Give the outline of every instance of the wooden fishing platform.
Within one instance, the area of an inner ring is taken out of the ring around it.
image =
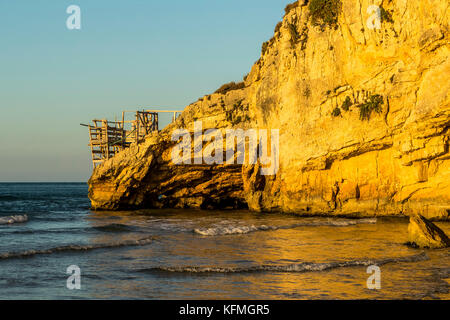
[[[111,158],[119,152],[127,148],[133,143],[138,144],[144,141],[146,136],[156,131],[159,132],[159,113],[172,113],[172,123],[182,111],[163,110],[144,110],[140,111],[122,111],[122,120],[118,121],[109,121],[105,119],[96,119],[92,120],[92,124],[80,124],[83,126],[88,127],[89,131],[90,142],[88,146],[91,148],[92,158],[94,168],[102,162]]]

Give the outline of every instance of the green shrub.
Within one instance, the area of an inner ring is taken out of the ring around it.
[[[295,3],[288,4],[285,8],[285,13],[286,15],[292,10],[298,7],[299,2],[297,1],[293,2]]]
[[[381,22],[385,22],[392,23],[394,22],[392,16],[392,14],[382,7],[380,9],[381,18]]]
[[[248,105],[244,105],[243,102],[244,100],[242,99],[233,104],[233,109],[227,112],[226,115],[227,121],[231,122],[234,125],[241,123],[241,122],[250,121],[250,118],[247,114],[243,117],[240,116],[239,113],[245,113],[245,111],[248,111]]]
[[[234,104],[233,105],[233,110],[238,110],[242,111],[243,109],[242,101],[244,100],[240,100],[238,101]]]
[[[335,117],[337,117],[341,115],[341,109],[338,107],[336,107],[332,112],[332,116]]]
[[[309,9],[312,20],[312,24],[316,26],[320,26],[323,31],[326,26],[337,27],[338,17],[342,7],[342,3],[341,0],[310,0],[309,5]]]
[[[215,93],[224,94],[230,91],[241,89],[245,87],[245,86],[244,82],[234,83],[236,82],[231,82],[221,86],[220,88],[215,91]]]
[[[311,96],[311,90],[309,86],[305,87],[305,88],[303,92],[303,95],[308,98]]]
[[[344,111],[348,111],[351,105],[353,104],[349,96],[347,96],[342,105],[343,106],[341,106]]]
[[[382,96],[378,94],[368,97],[370,98],[363,103],[359,105],[358,106],[360,110],[360,120],[365,120],[369,121],[372,113],[374,110],[377,114],[382,112],[382,107],[380,107],[384,104],[384,100]]]
[[[267,50],[269,45],[269,41],[264,42],[262,45],[262,47],[261,52],[263,56]]]
[[[291,37],[291,44],[294,45],[297,43],[300,37],[300,36],[297,30],[296,25],[292,23],[288,23],[288,29],[290,33]]]
[[[278,22],[274,30],[274,34],[275,33],[279,32],[282,26],[282,22],[280,22],[282,21]]]

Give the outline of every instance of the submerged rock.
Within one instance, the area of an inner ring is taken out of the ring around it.
[[[408,228],[409,236],[409,244],[417,247],[424,248],[444,248],[450,246],[450,240],[444,232],[429,220],[420,215],[416,215],[410,217],[410,223]]]
[[[19,223],[23,223],[28,221],[28,216],[26,215],[14,215],[16,216],[0,217],[0,225],[9,224]]]

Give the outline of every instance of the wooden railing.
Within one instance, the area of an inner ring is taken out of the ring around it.
[[[173,113],[172,122],[176,120],[177,116],[182,111],[150,110],[144,110],[140,111],[122,111],[122,121],[109,121],[105,119],[100,120],[96,119],[92,120],[92,124],[80,124],[88,128],[90,141],[88,146],[91,148],[92,158],[94,168],[102,162],[111,158],[121,151],[128,147],[133,143],[139,144],[144,141],[146,136],[156,131],[159,132],[159,113]],[[130,114],[134,115],[132,120],[127,120]]]

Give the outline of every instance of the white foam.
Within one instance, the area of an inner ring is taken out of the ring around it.
[[[264,225],[260,226],[249,225],[251,226],[232,226],[220,227],[216,227],[201,229],[195,229],[194,232],[201,235],[206,236],[226,235],[237,234],[244,234],[257,231],[263,230],[267,230],[270,228]]]
[[[253,266],[231,267],[203,266],[157,267],[140,271],[161,271],[179,273],[238,273],[261,272],[281,272],[285,273],[308,272],[317,272],[340,268],[363,266],[377,265],[379,266],[391,263],[409,263],[429,260],[429,257],[425,253],[415,254],[417,255],[379,259],[364,259],[339,262],[319,263],[306,262],[297,264],[283,265],[259,265]]]
[[[36,250],[30,250],[19,252],[12,252],[0,253],[0,260],[5,259],[18,258],[22,258],[29,257],[42,254],[51,254],[60,252],[83,251],[88,251],[98,249],[116,248],[120,247],[133,246],[144,246],[149,244],[153,242],[154,237],[147,237],[142,239],[132,240],[127,240],[109,243],[104,244],[82,245],[73,245],[61,246],[48,249]]]
[[[228,226],[222,226],[207,228],[200,228],[194,229],[194,233],[204,236],[209,236],[241,234],[245,234],[258,231],[264,231],[284,229],[290,229],[305,226],[329,226],[342,227],[360,224],[373,224],[377,222],[377,218],[371,218],[369,219],[330,219],[321,221],[319,220],[307,221],[299,223],[289,225],[279,226],[271,226],[263,225],[257,226],[253,225],[245,226],[234,225]]]

